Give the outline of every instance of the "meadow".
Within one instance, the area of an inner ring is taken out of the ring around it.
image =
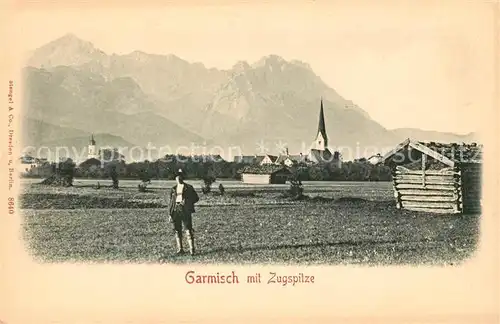
[[[421,264],[452,265],[460,263],[471,257],[476,250],[479,234],[479,215],[439,215],[395,209],[391,182],[313,182],[304,184],[304,193],[309,199],[296,201],[283,197],[288,185],[247,185],[237,182],[223,182],[226,189],[224,196],[219,195],[216,182],[213,193],[202,195],[198,182],[189,180],[199,192],[200,198],[194,217],[197,256],[176,256],[173,232],[168,222],[166,193],[172,182],[154,181],[148,192],[137,192],[138,181],[121,181],[119,190],[111,188],[104,182],[99,190],[92,186],[96,181],[75,181],[75,187],[64,188],[39,185],[33,181],[25,183],[20,198],[20,206],[23,217],[23,234],[27,247],[34,259],[43,262],[104,262],[183,263],[284,264],[340,264],[389,265]]]

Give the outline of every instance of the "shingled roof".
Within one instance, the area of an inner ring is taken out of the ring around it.
[[[385,162],[392,158],[397,153],[410,147],[430,156],[450,166],[462,163],[482,163],[482,156],[483,146],[476,143],[465,144],[467,143],[449,143],[431,142],[415,141],[408,138],[408,139],[403,142],[384,156],[381,162]]]
[[[482,156],[483,146],[476,143],[467,144],[465,143],[453,143],[445,144],[447,143],[427,142],[417,142],[420,144],[425,146],[430,149],[439,153],[456,162],[461,163],[477,163],[482,162]]]
[[[267,158],[268,156],[272,163],[275,163],[277,161],[278,157],[279,156],[271,155],[268,154],[267,156]]]

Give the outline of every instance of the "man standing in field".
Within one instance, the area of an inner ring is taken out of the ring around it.
[[[190,185],[184,182],[184,172],[180,168],[176,175],[176,183],[170,191],[169,212],[169,219],[174,228],[177,247],[177,254],[184,254],[182,239],[183,238],[182,234],[183,226],[187,235],[189,246],[189,251],[192,256],[195,252],[194,241],[194,234],[192,222],[192,215],[195,211],[194,204],[199,201],[199,197],[192,185]]]

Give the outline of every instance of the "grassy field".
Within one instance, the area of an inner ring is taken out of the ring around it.
[[[198,256],[174,256],[175,246],[173,234],[166,214],[165,188],[154,188],[148,192],[138,193],[135,182],[119,190],[108,188],[95,189],[89,186],[66,188],[54,188],[31,184],[25,185],[21,197],[24,234],[27,246],[35,259],[42,261],[149,262],[187,263],[261,263],[284,264],[456,264],[470,257],[476,249],[478,239],[479,215],[438,215],[396,210],[390,183],[356,183],[306,184],[305,192],[311,199],[294,202],[281,196],[287,186],[229,186],[224,196],[201,194],[194,220]]]

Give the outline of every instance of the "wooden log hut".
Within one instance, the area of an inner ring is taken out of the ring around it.
[[[394,193],[397,208],[436,213],[481,213],[481,180],[482,158],[482,146],[475,143],[470,144],[422,142],[407,139],[385,155],[380,162],[391,167],[393,180]]]

